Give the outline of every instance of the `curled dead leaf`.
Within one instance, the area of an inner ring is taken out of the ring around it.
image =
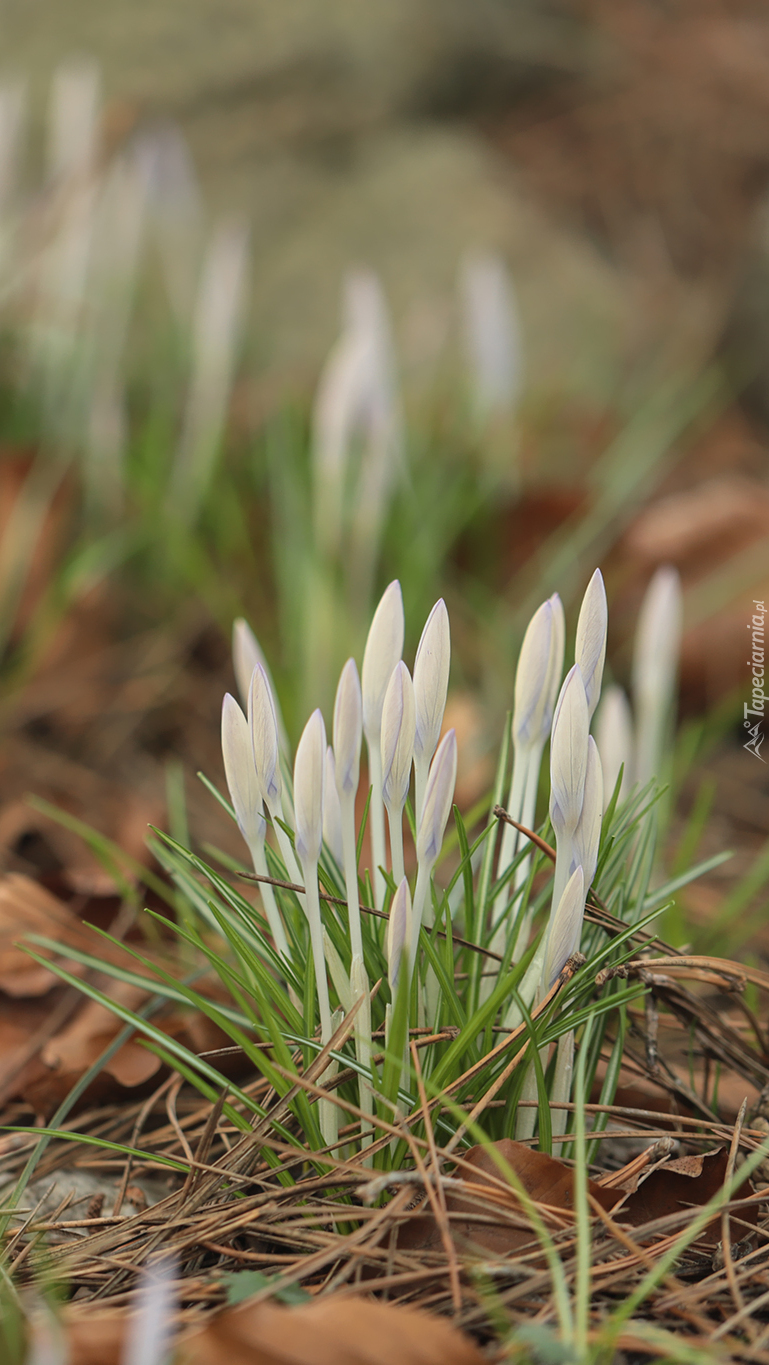
[[[459,1249],[468,1250],[475,1248],[503,1256],[532,1243],[535,1234],[515,1189],[507,1181],[493,1153],[510,1167],[528,1195],[539,1205],[539,1213],[550,1227],[570,1226],[574,1205],[574,1170],[563,1162],[508,1138],[470,1149],[456,1175],[467,1191],[467,1195],[447,1190],[446,1201],[452,1235]],[[439,1250],[443,1245],[440,1230],[432,1213],[428,1212],[411,1219],[399,1230],[398,1245],[400,1250]],[[622,1191],[604,1188],[589,1179],[588,1192],[608,1212],[622,1199]]]
[[[687,1155],[662,1162],[647,1173],[641,1173],[637,1186],[627,1197],[622,1207],[622,1218],[637,1227],[682,1210],[698,1211],[722,1189],[727,1173],[728,1153],[725,1147],[710,1152]],[[758,1226],[758,1204],[741,1209],[730,1221],[732,1239],[736,1242],[743,1239],[747,1230],[745,1225]],[[721,1239],[721,1218],[718,1214],[706,1227],[697,1243],[714,1247]],[[736,1197],[752,1194],[752,1188],[746,1180],[745,1187]]]

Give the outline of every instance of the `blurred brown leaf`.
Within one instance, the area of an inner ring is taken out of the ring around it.
[[[329,1296],[296,1308],[285,1308],[269,1302],[222,1312],[207,1329],[183,1342],[179,1358],[183,1365],[217,1365],[226,1360],[229,1365],[481,1365],[483,1357],[471,1340],[443,1319],[415,1310],[361,1298]]]

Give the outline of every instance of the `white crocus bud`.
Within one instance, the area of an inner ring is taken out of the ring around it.
[[[343,667],[336,693],[333,721],[333,737],[336,781],[340,799],[346,796],[355,796],[358,787],[362,736],[362,704],[361,689],[356,664],[351,657]]]
[[[447,696],[450,664],[450,631],[448,614],[444,600],[440,598],[433,608],[424,627],[416,653],[413,678],[416,719],[414,751],[415,783],[415,811],[417,822],[420,818],[429,766],[439,740]]]
[[[633,725],[629,703],[623,689],[617,684],[605,690],[596,716],[596,740],[601,760],[606,795],[611,798],[621,769],[623,773],[618,800],[623,801],[632,783]]]
[[[342,816],[340,802],[336,784],[334,752],[330,744],[326,751],[323,803],[323,841],[340,868],[343,866],[344,857],[342,835]]]
[[[281,782],[279,766],[279,740],[276,713],[272,692],[264,666],[258,663],[253,671],[249,692],[249,714],[254,760],[263,801],[270,811],[282,814],[281,799]]]
[[[221,732],[222,750],[227,783],[240,830],[248,846],[255,872],[261,876],[269,875],[265,852],[266,822],[263,815],[262,798],[254,762],[248,723],[236,701],[230,694],[226,694],[223,702]],[[277,951],[284,957],[289,957],[288,942],[272,886],[262,882],[260,889],[264,908]]]
[[[404,663],[400,660],[393,671],[385,696],[382,714],[381,740],[382,782],[383,798],[388,814],[393,876],[397,884],[404,875],[403,835],[402,826],[403,811],[407,797],[414,752],[415,720],[414,690],[410,674]]]
[[[368,749],[369,778],[372,790],[369,813],[374,867],[373,886],[376,909],[381,909],[385,891],[385,880],[379,869],[385,864],[385,839],[381,763],[381,726],[384,698],[392,672],[402,653],[405,628],[402,596],[399,582],[395,580],[386,589],[374,615],[365,647],[362,671],[362,699],[363,725]]]
[[[233,669],[238,689],[244,706],[247,706],[252,676],[257,665],[261,665],[266,677],[271,694],[278,731],[280,749],[283,754],[288,754],[288,741],[272,675],[263,652],[250,626],[244,618],[238,618],[233,622],[232,639],[232,651]]]
[[[335,699],[333,727],[336,788],[340,807],[341,833],[351,947],[353,956],[363,957],[359,903],[357,868],[357,848],[355,818],[355,803],[359,780],[360,755],[362,735],[362,700],[357,668],[353,659],[349,659],[342,670]]]
[[[294,767],[294,799],[296,834],[295,842],[297,855],[301,862],[318,862],[321,853],[323,822],[323,802],[326,756],[326,737],[321,710],[315,710],[306,725],[297,748]]]
[[[228,692],[223,699],[221,729],[222,751],[227,784],[240,831],[249,848],[264,841],[266,830],[266,823],[262,811],[262,799],[252,752],[248,723],[239,705]]]
[[[452,806],[457,770],[457,747],[455,730],[451,729],[445,735],[436,752],[431,765],[425,793],[424,805],[417,836],[417,852],[418,866],[413,905],[409,966],[410,979],[413,974],[418,947],[419,932],[423,917],[430,916],[429,893],[431,874],[440,854],[446,826]]]
[[[591,735],[588,739],[586,770],[582,811],[572,840],[572,856],[574,866],[582,866],[586,891],[591,886],[597,865],[603,810],[603,798],[604,790],[600,756],[595,740]]]
[[[680,649],[682,625],[682,602],[680,578],[676,568],[666,566],[657,570],[649,586],[642,605],[635,640],[633,667],[633,696],[637,723],[635,777],[640,784],[660,775],[665,735],[673,702]]]
[[[593,716],[600,697],[601,686],[606,650],[608,615],[605,587],[600,570],[596,569],[585,592],[578,620],[575,647],[575,662],[579,665],[587,699],[589,720]]]
[[[557,837],[573,835],[580,817],[583,801],[587,760],[588,712],[586,695],[579,665],[575,664],[566,677],[558,700],[552,728],[550,767],[551,777],[550,816]]]
[[[542,977],[542,994],[547,992],[568,960],[579,948],[584,914],[586,891],[583,869],[579,865],[569,878],[557,907],[552,915],[547,932]]]
[[[397,886],[392,902],[387,926],[386,943],[386,955],[388,966],[388,979],[393,1002],[396,996],[400,973],[400,966],[404,953],[408,961],[411,930],[412,907],[410,889],[405,876]]]

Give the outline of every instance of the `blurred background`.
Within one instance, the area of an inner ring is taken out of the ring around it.
[[[222,690],[234,688],[228,638],[234,618],[246,616],[270,662],[293,739],[312,705],[329,707],[340,664],[361,647],[373,603],[392,576],[404,584],[408,661],[436,596],[449,602],[454,650],[449,718],[461,735],[460,802],[468,807],[486,791],[512,689],[517,648],[531,611],[557,588],[574,630],[574,605],[600,563],[610,596],[610,675],[627,686],[637,609],[654,569],[673,563],[684,580],[685,633],[669,859],[735,848],[735,857],[686,895],[686,932],[717,949],[722,926],[747,909],[740,936],[760,950],[769,808],[767,766],[743,750],[742,707],[748,696],[746,633],[754,602],[769,595],[769,10],[753,0],[408,0],[132,0],[5,0],[0,122],[0,848],[6,869],[31,875],[67,899],[113,895],[114,887],[79,840],[24,801],[30,791],[94,825],[140,861],[150,819],[227,848],[238,842],[194,776],[199,767],[219,782],[218,724]]]

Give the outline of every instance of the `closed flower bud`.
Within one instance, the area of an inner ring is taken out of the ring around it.
[[[294,769],[294,796],[296,851],[301,862],[309,861],[317,862],[320,857],[322,843],[324,775],[326,756],[326,743],[325,728],[320,710],[316,710],[307,722],[297,748]]]
[[[572,847],[574,864],[582,866],[586,891],[591,886],[598,858],[603,810],[603,778],[599,753],[595,740],[590,735],[588,742],[584,793],[582,811],[573,838]]]
[[[545,991],[549,989],[569,959],[579,949],[584,914],[586,889],[583,871],[579,865],[569,879],[548,927],[542,978],[542,984]]]
[[[575,648],[575,661],[580,667],[588,705],[588,718],[592,718],[599,699],[606,651],[608,612],[604,583],[600,570],[596,569],[585,592],[578,621]]]
[[[414,753],[429,763],[438,743],[446,702],[450,663],[450,631],[448,614],[444,600],[440,598],[433,608],[423,630],[416,654],[413,678],[416,719]]]
[[[610,797],[614,791],[620,771],[624,769],[619,798],[623,798],[632,783],[633,725],[629,702],[622,688],[615,685],[606,690],[602,698],[596,719],[596,737],[604,778],[606,795]]]
[[[452,807],[457,767],[457,747],[455,730],[451,729],[445,735],[436,752],[431,765],[426,788],[424,804],[417,837],[417,856],[420,864],[429,868],[433,867],[439,856],[448,819]]]
[[[368,743],[378,745],[379,741],[383,703],[388,684],[393,671],[402,654],[405,627],[401,589],[398,580],[393,580],[385,591],[376,610],[367,638],[362,668],[362,693],[363,723]]]
[[[381,742],[383,794],[388,810],[401,812],[406,801],[414,752],[415,722],[415,707],[413,683],[406,665],[400,660],[393,671],[385,696],[382,713]]]
[[[386,939],[386,953],[388,965],[388,976],[391,992],[394,996],[398,983],[401,963],[405,951],[407,961],[408,959],[411,929],[412,903],[408,880],[404,877],[396,889],[392,902],[388,921]]]
[[[352,658],[347,661],[342,671],[337,689],[334,709],[333,726],[334,756],[337,788],[340,795],[351,795],[357,791],[359,780],[359,770],[362,735],[362,703],[360,683],[355,662]]]
[[[240,830],[249,847],[262,842],[266,832],[266,823],[262,813],[262,801],[255,768],[247,720],[236,701],[230,694],[225,694],[222,707],[221,740],[225,772],[228,787]]]
[[[554,704],[563,664],[564,631],[563,608],[557,594],[540,606],[530,621],[523,639],[516,672],[514,709],[512,731],[516,745],[544,745],[550,731]]]
[[[279,767],[279,736],[275,708],[271,688],[263,665],[257,663],[251,681],[249,695],[249,716],[254,760],[262,798],[270,810],[279,805],[281,794],[281,783]]]
[[[682,624],[682,604],[680,578],[676,569],[666,565],[657,571],[651,581],[642,605],[635,641],[633,667],[633,693],[637,722],[636,779],[642,783],[659,774],[666,727],[673,700],[680,647]]]
[[[550,760],[551,778],[550,815],[557,837],[570,836],[576,828],[582,809],[586,773],[588,728],[589,724],[587,702],[579,665],[575,664],[565,679],[557,705],[553,723]]]
[[[257,664],[261,664],[267,679],[272,697],[278,731],[281,752],[288,753],[288,742],[281,711],[276,698],[276,692],[272,676],[264,654],[252,630],[244,618],[237,618],[233,624],[232,641],[232,652],[233,668],[239,693],[244,707],[248,706],[249,695],[252,676]]]

